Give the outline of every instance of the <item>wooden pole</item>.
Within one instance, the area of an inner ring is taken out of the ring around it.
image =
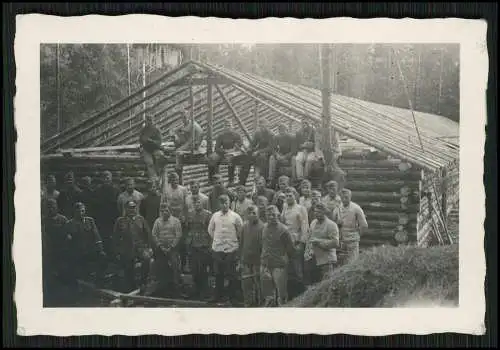
[[[325,171],[330,172],[334,167],[334,158],[332,150],[333,147],[332,142],[331,111],[331,69],[330,61],[331,53],[331,48],[330,44],[321,44],[320,49],[320,64],[322,71],[322,134],[323,143],[321,146],[323,152],[325,163]]]
[[[226,95],[218,85],[214,85],[225,103],[232,113],[238,124],[244,133],[248,141],[251,142],[251,137],[238,114],[229,100]]]
[[[192,148],[194,152],[195,138],[194,132],[195,128],[194,123],[195,123],[194,116],[194,96],[193,87],[191,83],[189,87],[190,99],[190,118],[191,122],[192,142]]]
[[[420,92],[420,82],[421,72],[422,48],[419,43],[418,45],[417,43],[417,65],[416,74],[415,93],[414,100],[415,110],[418,110],[419,106]]]
[[[143,88],[147,87],[146,86],[146,51],[143,47],[142,49],[142,68],[143,84]],[[145,120],[145,113],[146,105],[146,101],[144,101],[143,104],[143,109],[144,111],[143,116],[143,120]],[[146,97],[146,90],[144,90],[143,93],[143,99],[147,98]]]
[[[208,82],[207,101],[208,110],[207,119],[207,154],[211,154],[212,152],[213,134],[213,84],[209,83]]]
[[[57,111],[57,133],[59,134],[61,131],[63,125],[62,124],[61,107],[61,103],[60,74],[60,64],[59,60],[60,54],[60,50],[59,43],[57,43],[56,48],[56,89],[57,107],[56,105]]]
[[[128,96],[132,95],[131,94],[131,79],[130,60],[130,44],[128,43],[126,44],[127,48],[127,68],[128,86]],[[130,128],[132,124],[132,118],[130,121]],[[130,109],[129,113],[129,117],[130,116],[132,112]],[[129,101],[129,106],[130,104],[130,99]]]
[[[444,51],[442,47],[440,50],[440,69],[439,82],[438,101],[438,114],[440,114],[441,110],[442,89],[443,81],[443,65]]]

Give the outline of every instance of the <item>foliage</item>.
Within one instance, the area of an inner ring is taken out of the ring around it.
[[[459,266],[458,245],[438,246],[428,248],[410,247],[374,247],[360,254],[359,259],[352,263],[338,268],[330,279],[321,282],[311,287],[303,294],[290,302],[286,307],[383,307],[406,306],[454,305],[458,305]]]
[[[127,44],[59,44],[43,44],[41,48],[41,96],[42,138],[48,137],[88,117],[127,96],[129,91],[128,62],[130,67],[130,90],[135,91],[143,85],[142,54],[147,58],[145,65],[147,81],[151,81],[157,75],[179,64],[178,57],[199,59],[243,72],[256,74],[268,78],[317,88],[321,88],[321,80],[318,45],[314,44],[205,44],[201,45],[165,44],[130,45],[130,59],[127,63]],[[404,108],[409,108],[409,97],[415,109],[424,112],[439,114],[458,121],[459,117],[459,46],[450,44],[387,45],[381,44],[334,44],[332,62],[334,75],[333,90],[339,94]],[[408,89],[408,96],[397,64],[398,60]],[[168,52],[178,52],[172,55],[164,54]],[[59,89],[56,81],[59,75]]]

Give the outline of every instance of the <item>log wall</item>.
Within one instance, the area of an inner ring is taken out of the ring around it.
[[[418,244],[424,246],[436,244],[445,244],[458,241],[458,219],[459,197],[459,165],[458,160],[446,168],[434,173],[427,172],[423,173],[420,185],[420,206],[417,219],[417,238]]]
[[[354,148],[344,149],[339,163],[346,173],[346,187],[352,190],[352,200],[362,207],[367,217],[369,228],[362,238],[361,245],[366,246],[382,244],[397,244],[397,238],[404,242],[416,242],[417,236],[417,222],[419,206],[418,197],[421,171],[397,159],[390,158],[386,154],[363,147],[358,146]],[[127,176],[135,177],[138,190],[144,190],[147,177],[144,165],[138,154],[131,153],[90,155],[83,154],[65,157],[61,155],[42,157],[41,170],[43,180],[48,173],[56,175],[57,183],[62,185],[64,174],[72,169],[78,183],[83,176],[92,176],[94,186],[101,182],[101,175],[104,170],[112,171],[114,181],[119,185]],[[184,183],[193,180],[200,182],[202,192],[207,193],[210,188],[208,184],[206,165],[186,165],[184,169]],[[252,190],[253,182],[253,167],[247,182],[248,191]],[[227,182],[227,166],[222,165],[220,171]],[[169,164],[167,169],[174,171],[174,164]]]

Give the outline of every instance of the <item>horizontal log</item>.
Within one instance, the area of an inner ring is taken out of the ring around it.
[[[412,181],[419,180],[421,176],[420,172],[416,171],[412,171],[404,172],[389,170],[381,169],[369,169],[371,170],[363,169],[352,169],[346,172],[347,181],[353,180],[368,179],[374,179],[382,181],[389,180],[405,180]]]
[[[368,210],[369,207],[373,210],[382,211],[416,212],[420,209],[418,204],[413,204],[408,206],[408,208],[404,209],[403,209],[399,203],[386,203],[378,201],[376,202],[362,202],[358,201],[357,204],[361,206],[364,210]]]
[[[373,169],[380,168],[387,169],[398,170],[398,166],[402,161],[398,159],[374,159],[376,160],[368,159],[355,159],[349,158],[347,159],[339,159],[339,165],[342,169],[357,168],[375,168]]]
[[[355,191],[354,189],[350,188],[352,192],[352,200],[356,202],[357,201],[369,201],[392,202],[399,202],[401,197],[399,193],[395,192],[379,192],[359,191]]]
[[[397,180],[386,180],[382,181],[370,179],[362,180],[355,180],[347,179],[345,186],[346,187],[354,190],[361,191],[386,192],[399,192],[402,187],[407,186],[413,189],[418,189],[419,184],[418,180],[413,181]]]
[[[233,82],[227,79],[220,77],[210,77],[206,78],[186,78],[172,84],[171,86],[188,86],[203,85],[214,84],[229,85],[233,84]]]
[[[378,160],[388,159],[389,157],[387,154],[376,150],[367,148],[368,149],[344,149],[343,148],[341,157],[339,157],[339,162],[342,162],[342,160],[347,159],[380,159]]]
[[[400,225],[397,221],[386,221],[370,218],[367,217],[367,221],[370,228],[377,229],[398,230]],[[415,221],[401,227],[405,228],[412,229],[416,230],[416,221]]]
[[[367,218],[372,219],[387,221],[399,222],[400,217],[406,216],[409,220],[407,221],[416,221],[417,219],[417,213],[409,213],[394,211],[389,211],[385,212],[381,211],[377,211],[371,208],[363,208],[366,216]]]

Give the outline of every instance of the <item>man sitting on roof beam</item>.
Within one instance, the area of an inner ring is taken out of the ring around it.
[[[145,121],[145,125],[140,134],[140,138],[139,140],[141,148],[141,154],[146,166],[149,178],[156,183],[158,180],[158,175],[159,171],[158,166],[158,158],[163,157],[162,144],[162,138],[160,130],[154,125],[153,119],[153,115],[147,114]]]
[[[255,133],[250,146],[250,149],[252,153],[252,157],[254,158],[255,178],[262,176],[266,178],[268,174],[269,157],[271,156],[274,147],[274,134],[270,131],[268,122],[265,118],[259,121],[259,125]]]
[[[183,125],[175,131],[174,138],[174,142],[176,149],[176,171],[179,176],[180,182],[182,185],[182,178],[184,154],[198,151],[203,140],[203,129],[194,119],[190,120],[187,110],[183,109],[181,112]]]
[[[226,156],[229,160],[228,171],[229,183],[234,185],[235,168],[237,164],[241,166],[239,177],[239,183],[245,186],[251,165],[249,161],[247,152],[244,148],[241,136],[237,132],[233,130],[232,124],[229,120],[223,119],[224,130],[217,136],[214,152],[208,156],[207,162],[208,166],[208,177],[211,184],[213,181],[213,177],[218,171],[219,165]]]
[[[296,180],[300,181],[303,179],[308,179],[310,170],[314,162],[318,160],[319,156],[316,151],[316,131],[314,127],[310,125],[307,119],[303,117],[301,129],[297,131],[296,135],[295,135],[297,151],[296,160]]]

